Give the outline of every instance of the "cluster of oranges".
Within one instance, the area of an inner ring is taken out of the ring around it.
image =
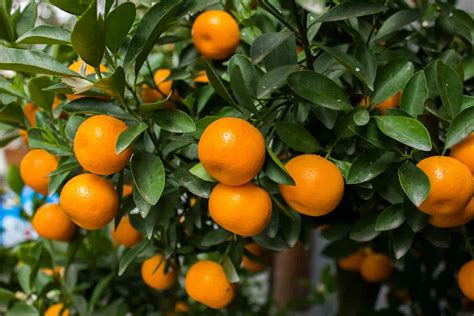
[[[393,269],[390,258],[385,254],[373,252],[370,248],[363,248],[350,255],[339,260],[338,264],[341,269],[354,272],[359,272],[365,281],[371,283],[377,283],[385,281],[392,275]]]

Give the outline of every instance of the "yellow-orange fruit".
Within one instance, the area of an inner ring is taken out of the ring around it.
[[[388,98],[382,102],[376,105],[377,108],[379,108],[383,115],[387,109],[391,109],[399,107],[402,92],[399,92],[394,95]]]
[[[255,236],[264,230],[270,220],[272,211],[272,202],[268,193],[263,189],[251,183],[249,183],[239,186],[231,186],[220,183],[215,186],[210,195],[209,202],[209,212],[213,220],[219,225],[227,230],[244,237]]]
[[[229,281],[222,266],[215,262],[208,260],[201,260],[191,266],[186,275],[185,286],[187,294],[194,300],[214,309],[218,309],[223,308],[232,302],[235,295],[235,291],[233,286]]]
[[[48,195],[49,175],[57,169],[58,163],[56,157],[52,155],[45,150],[39,149],[35,149],[29,151],[23,158],[20,164],[20,173],[24,183],[32,188],[36,191],[44,195]]]
[[[473,300],[474,300],[474,260],[471,260],[462,266],[458,274],[458,283],[459,287],[462,292],[468,299]]]
[[[461,142],[454,146],[451,150],[450,156],[458,160],[467,166],[474,176],[474,133],[471,133],[468,137]]]
[[[116,143],[121,133],[127,129],[127,125],[120,120],[110,116],[104,115],[97,115],[89,118],[80,125],[76,133],[74,140],[74,153],[80,165],[87,171],[101,175],[109,175],[121,171],[127,164],[132,154],[132,149],[128,148],[119,154],[116,154]]]
[[[44,315],[47,316],[69,316],[69,311],[67,308],[63,308],[64,305],[62,303],[58,303],[51,306],[47,309]]]
[[[32,103],[28,103],[24,105],[23,112],[28,122],[31,126],[32,127],[36,127],[36,113],[38,110],[38,108],[34,105]]]
[[[247,270],[255,273],[263,271],[267,266],[266,264],[259,262],[254,261],[244,255],[242,259],[242,266]],[[265,249],[259,245],[255,243],[252,243],[245,245],[245,249],[253,255],[258,258],[264,260],[265,254]]]
[[[197,83],[209,83],[209,80],[207,74],[205,70],[200,70],[196,76],[194,77],[193,81]]]
[[[146,84],[142,85],[141,97],[145,103],[153,103],[157,101],[165,99],[169,95],[171,91],[173,81],[164,81],[169,77],[171,73],[171,69],[160,69],[155,72],[153,78],[154,82],[158,90],[150,87]]]
[[[338,266],[342,269],[348,271],[359,271],[364,260],[366,256],[366,254],[364,250],[361,249],[357,251],[348,256],[338,260]]]
[[[393,270],[390,258],[384,254],[371,253],[373,254],[368,254],[361,264],[360,271],[361,275],[366,282],[373,283],[377,283],[382,282],[390,278],[392,274]]]
[[[60,195],[60,205],[73,222],[84,229],[90,230],[94,230],[102,228],[112,221],[116,215],[119,207],[118,202],[118,196],[111,182],[99,176],[92,174],[81,174],[68,181],[63,188]]]
[[[142,236],[139,231],[136,230],[132,225],[128,216],[125,216],[121,218],[119,225],[115,228],[116,229],[112,228],[112,237],[116,244],[123,245],[126,247],[131,247],[136,244],[141,240]]]
[[[440,228],[449,228],[463,225],[471,221],[474,217],[474,199],[471,200],[467,207],[462,211],[454,214],[442,215],[431,216],[429,219],[429,223],[434,226]]]
[[[147,285],[157,290],[166,290],[170,288],[174,285],[176,278],[176,270],[173,264],[170,266],[168,271],[165,271],[166,263],[162,255],[156,255],[144,261],[141,268],[141,274],[142,278]]]
[[[431,215],[445,215],[458,213],[465,209],[472,197],[473,193],[473,184],[472,175],[470,171],[464,164],[453,158],[442,156],[433,156],[421,160],[417,165],[429,178],[431,190],[429,194],[423,203],[418,207],[421,211]]]
[[[206,128],[201,137],[198,146],[198,153],[200,161],[208,173],[220,182],[229,185],[241,185],[251,181],[258,173],[264,164],[265,158],[265,142],[263,137],[259,130],[243,119],[227,117],[219,119],[213,122]]]
[[[284,165],[296,184],[295,186],[289,185],[280,185],[280,191],[287,204],[295,210],[303,214],[311,216],[321,216],[329,213],[337,207],[343,197],[344,189],[344,182],[342,174],[336,165],[330,161],[318,155],[313,155],[305,154],[293,158]]]
[[[192,39],[196,48],[204,58],[218,60],[226,59],[232,55],[240,43],[240,32],[239,27],[236,21],[231,15],[224,11],[216,10],[211,10],[200,14],[194,22],[192,28]]]
[[[46,239],[60,241],[69,241],[74,235],[77,228],[75,224],[73,223],[62,209],[60,205],[55,203],[49,203],[41,206],[35,213],[32,220],[32,225],[38,235]]]

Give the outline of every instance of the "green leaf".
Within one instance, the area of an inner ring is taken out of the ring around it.
[[[159,157],[150,153],[141,151],[137,151],[133,156],[131,162],[131,170],[134,182],[140,194],[146,202],[152,205],[156,204],[160,198],[165,185],[165,172],[163,164]]]
[[[363,72],[365,80],[367,81],[367,85],[371,90],[373,87],[377,72],[377,61],[376,57],[373,52],[372,52],[364,45],[359,45],[355,52],[355,57],[362,65],[361,71]]]
[[[36,1],[33,0],[23,9],[17,22],[16,23],[16,32],[17,36],[21,36],[22,35],[26,32],[34,27],[36,21],[37,15],[37,6]]]
[[[196,127],[191,117],[190,117],[185,113],[179,110],[175,109],[164,109],[155,112],[152,118],[155,123],[163,129],[175,133],[190,133],[195,131]]]
[[[28,88],[31,100],[35,105],[49,112],[53,103],[54,99],[54,93],[42,90],[45,88],[51,86],[52,82],[49,77],[42,76],[31,79],[28,84]]]
[[[7,1],[4,0],[0,1],[0,38],[4,39],[9,42],[13,43],[15,39],[15,30],[13,26],[13,22],[10,15],[11,7],[11,1]]]
[[[94,84],[94,86],[101,90],[108,95],[116,98],[120,100],[123,98],[125,89],[125,75],[124,71],[122,67],[118,67],[114,73],[114,74],[109,77],[101,79]]]
[[[366,215],[356,222],[352,228],[350,234],[350,239],[360,242],[366,242],[372,240],[380,234],[380,231],[375,230],[375,227],[378,216],[378,213],[374,212],[370,212],[370,213]]]
[[[240,281],[240,279],[236,270],[232,262],[232,261],[226,253],[222,258],[222,265],[226,274],[228,280],[232,283],[236,283]]]
[[[407,161],[400,166],[398,170],[398,175],[401,186],[407,196],[414,205],[419,206],[421,205],[428,195],[430,191],[430,182],[428,176],[420,169],[412,163]]]
[[[217,245],[222,243],[226,241],[231,235],[228,231],[219,228],[219,229],[212,230],[206,233],[203,237],[200,244],[205,247],[208,247]]]
[[[74,0],[49,0],[50,3],[62,10],[71,14],[76,15],[81,15],[89,6],[92,0],[80,0],[82,1]]]
[[[441,248],[449,248],[450,244],[451,244],[452,236],[450,232],[450,230],[438,228],[434,227],[430,225],[428,225],[423,229],[422,233],[423,237],[433,245],[436,247]]]
[[[70,45],[70,32],[60,27],[48,25],[41,25],[29,30],[16,40],[17,43],[28,44],[44,44],[51,45],[55,44],[64,45]]]
[[[377,76],[375,83],[375,92],[372,101],[374,104],[378,104],[399,92],[405,86],[409,79],[413,76],[414,72],[414,67],[413,63],[403,59],[395,59],[384,66],[380,72]]]
[[[284,143],[294,150],[299,151],[306,153],[313,153],[318,150],[322,150],[322,147],[318,141],[308,132],[304,126],[298,123],[288,122],[278,122],[275,126],[275,130],[277,134]]]
[[[7,48],[0,48],[0,69],[17,71],[22,72],[42,74],[64,76],[68,76],[81,77],[78,73],[72,71],[49,55],[45,53],[37,51],[26,50]]]
[[[21,301],[16,303],[10,308],[8,310],[5,315],[6,316],[39,316],[40,314],[39,312],[34,306],[28,305],[24,302]]]
[[[189,170],[189,166],[182,166],[175,171],[174,175],[178,181],[180,185],[184,187],[194,194],[200,197],[205,198],[209,198],[210,193],[211,189],[211,183],[204,181],[197,177],[192,175]]]
[[[320,46],[321,49],[329,54],[337,61],[341,64],[351,73],[362,82],[366,86],[371,90],[374,90],[373,83],[373,78],[372,67],[366,68],[366,66],[352,56],[348,54],[334,48],[324,46]]]
[[[432,145],[429,133],[422,123],[412,118],[400,116],[375,116],[376,122],[379,129],[386,135],[403,144],[422,151],[429,151],[432,149]]]
[[[297,212],[293,210],[289,210],[291,216],[282,217],[282,227],[283,235],[289,247],[294,247],[297,242],[298,242],[300,235],[302,227],[302,220],[301,215]]]
[[[283,164],[277,156],[269,146],[267,146],[267,151],[271,159],[266,158],[266,165],[265,172],[268,177],[272,180],[280,184],[295,185],[295,181],[291,177]]]
[[[105,50],[105,24],[102,17],[97,15],[97,2],[94,0],[89,7],[77,21],[71,33],[71,42],[74,49],[86,63],[96,68],[100,66]]]
[[[6,178],[7,184],[10,189],[14,192],[20,195],[24,185],[24,183],[21,177],[19,167],[13,164],[8,167]]]
[[[428,217],[430,217],[425,213],[421,212],[409,199],[405,199],[404,204],[406,222],[415,233],[421,231],[426,225],[428,221]]]
[[[281,66],[273,69],[268,72],[260,78],[258,82],[257,93],[257,98],[261,99],[276,91],[281,88],[287,84],[287,77],[291,74],[300,70],[301,70],[301,66],[297,65],[284,65],[286,66]]]
[[[134,202],[139,211],[140,214],[142,218],[147,218],[147,216],[149,212],[151,209],[152,205],[146,202],[141,195],[137,189],[134,189],[133,192],[133,196]]]
[[[241,107],[252,113],[258,113],[253,100],[256,95],[256,91],[258,76],[255,68],[248,58],[242,55],[235,55],[229,60],[230,83],[233,95]]]
[[[73,101],[65,105],[63,108],[64,111],[73,114],[101,114],[113,116],[117,118],[129,120],[136,120],[131,115],[124,111],[121,107],[116,104],[109,101],[97,99],[98,98],[81,98]]]
[[[0,288],[0,301],[3,302],[7,302],[16,299],[15,293],[9,290],[2,288]]]
[[[347,238],[343,238],[345,239],[340,239],[332,241],[323,248],[322,253],[323,255],[331,258],[338,259],[344,258],[352,254],[357,251],[360,247],[357,242],[354,241]]]
[[[379,215],[375,226],[375,230],[380,231],[384,231],[391,230],[395,229],[399,227],[405,222],[404,209],[402,204],[396,204],[389,207],[382,211]]]
[[[474,107],[467,108],[457,115],[451,124],[447,132],[445,148],[450,148],[461,141],[469,136],[474,130]]]
[[[235,101],[230,93],[225,86],[222,80],[216,71],[211,61],[207,60],[205,60],[206,71],[209,81],[210,84],[217,93],[218,94],[230,105],[231,105],[236,108],[240,109],[239,105]]]
[[[23,126],[24,116],[22,109],[19,105],[14,103],[10,103],[2,108],[0,111],[0,122],[2,122],[12,126],[19,127]]]
[[[205,181],[210,182],[217,182],[217,180],[215,179],[210,175],[208,173],[205,169],[203,165],[200,163],[198,163],[195,165],[190,169],[189,170],[190,173],[199,178]]]
[[[404,110],[408,113],[413,117],[416,118],[418,115],[423,114],[425,106],[424,107],[425,102],[429,95],[426,77],[424,71],[420,70],[409,80],[404,89],[402,94],[400,108]]]
[[[135,5],[131,2],[125,2],[117,7],[116,9],[109,13],[106,19],[106,44],[109,49],[114,53],[115,53],[119,50],[123,43],[135,19],[136,14],[136,10]]]
[[[374,150],[365,151],[357,156],[352,164],[347,177],[347,184],[357,184],[365,182],[371,180],[385,171],[389,165],[393,162],[394,158],[394,152],[384,152],[379,150],[373,149]]]
[[[340,88],[337,84],[325,76],[315,72],[309,71],[299,71],[301,72],[296,72],[288,76],[288,83],[291,89],[299,96],[313,103],[326,108],[340,111],[353,109],[344,90]]]
[[[348,235],[351,229],[351,225],[341,224],[336,224],[334,225],[330,225],[321,230],[321,235],[329,241],[333,241],[342,239]]]
[[[402,258],[410,249],[414,239],[415,234],[412,231],[407,225],[403,225],[392,233],[391,237],[393,248],[394,253],[397,260]]]
[[[116,146],[116,153],[119,154],[121,153],[131,146],[133,143],[143,132],[147,130],[148,126],[146,123],[141,122],[137,124],[129,127],[125,130],[125,131],[121,133],[117,141]]]
[[[345,20],[362,16],[371,15],[387,10],[387,7],[381,4],[376,4],[371,2],[361,1],[348,1],[333,7],[329,10],[323,15],[317,19],[317,22],[330,22],[334,21]]]
[[[442,62],[438,62],[437,71],[437,84],[438,90],[440,94],[442,102],[442,107],[448,115],[449,119],[454,119],[459,112],[461,107],[463,94],[463,87],[462,82],[457,72],[451,66],[447,65]]]
[[[92,293],[91,298],[89,302],[88,310],[91,315],[94,310],[95,306],[99,300],[104,294],[109,287],[110,284],[114,277],[114,273],[109,275],[101,279],[100,281],[95,287]]]
[[[127,69],[135,61],[135,73],[138,73],[156,42],[163,32],[168,30],[169,26],[177,20],[179,13],[183,6],[183,0],[177,0],[175,1],[161,1],[148,10],[141,19],[131,40],[124,61],[124,68]]]
[[[135,246],[125,251],[120,259],[118,273],[119,276],[123,275],[129,265],[151,244],[151,240],[147,240],[143,242],[142,242]]]
[[[263,34],[257,38],[256,38],[251,47],[250,51],[250,55],[253,63],[255,64],[259,63],[265,59],[270,53],[285,42],[293,33],[287,32],[279,32],[277,33],[267,33]]]
[[[372,42],[377,41],[386,36],[392,33],[400,31],[404,26],[413,22],[420,18],[420,14],[418,10],[410,9],[408,10],[402,10],[395,13],[386,19],[378,31],[376,36],[373,38]]]

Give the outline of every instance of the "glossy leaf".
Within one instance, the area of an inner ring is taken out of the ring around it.
[[[375,83],[375,92],[372,101],[375,104],[381,103],[388,98],[394,95],[404,88],[408,80],[414,75],[414,67],[413,63],[403,59],[397,59],[392,61],[385,65],[377,76]]]
[[[370,212],[372,213],[366,215],[356,222],[352,228],[350,234],[350,238],[355,241],[362,242],[366,242],[371,240],[378,236],[380,232],[375,230],[375,227],[378,216],[378,214],[374,212]]]
[[[81,98],[73,101],[67,104],[63,108],[63,110],[69,113],[80,114],[103,114],[113,116],[117,118],[124,119],[134,119],[131,115],[126,112],[119,106],[109,101],[101,100],[92,97],[90,98]]]
[[[281,88],[287,84],[287,76],[302,69],[299,65],[285,65],[271,70],[264,75],[258,82],[257,93],[257,98],[263,98],[276,91]]]
[[[405,199],[404,204],[404,206],[406,222],[412,230],[414,233],[421,231],[426,225],[428,221],[428,217],[430,217],[425,213],[421,212],[409,199]]]
[[[294,181],[291,177],[283,164],[271,148],[267,146],[267,152],[271,158],[266,160],[266,165],[265,172],[269,178],[276,182],[280,184],[295,185]]]
[[[126,270],[130,263],[134,261],[138,255],[139,256],[151,243],[151,241],[147,240],[125,251],[120,259],[119,264],[118,275],[121,276]]]
[[[376,4],[371,2],[365,1],[349,1],[333,7],[329,10],[316,21],[321,22],[329,22],[336,21],[345,20],[362,16],[370,15],[378,13],[387,10],[387,7],[381,4]]]
[[[109,14],[106,19],[106,44],[109,49],[114,53],[118,51],[123,43],[135,19],[136,14],[136,10],[135,5],[131,2],[125,2],[120,5]]]
[[[81,15],[88,7],[91,1],[93,0],[84,0],[80,1],[74,0],[51,0],[48,2],[50,2],[55,6],[62,10],[71,14],[77,15]]]
[[[428,176],[420,169],[411,162],[405,162],[399,167],[398,172],[399,181],[402,188],[408,197],[414,205],[419,206],[421,205],[428,195],[430,191],[430,182]]]
[[[117,141],[116,146],[116,153],[119,154],[131,146],[136,139],[145,131],[147,130],[148,126],[148,125],[142,122],[138,123],[138,124],[128,127],[125,131],[121,133]]]
[[[17,43],[28,44],[49,44],[70,45],[70,32],[60,27],[48,25],[41,25],[29,30],[16,40]]]
[[[185,113],[179,110],[175,109],[164,109],[156,112],[153,116],[153,121],[159,126],[163,129],[175,133],[190,133],[195,131],[196,127],[192,119]]]
[[[304,126],[298,123],[288,122],[278,122],[275,127],[275,131],[282,141],[292,149],[306,153],[313,153],[322,148],[318,141],[306,130]]]
[[[429,95],[429,93],[425,74],[423,70],[420,70],[409,80],[404,89],[401,99],[400,108],[404,110],[412,116],[416,118],[419,115],[424,113],[425,102]]]
[[[119,99],[123,99],[126,82],[125,84],[125,75],[124,71],[122,67],[118,67],[112,75],[108,77],[102,79],[96,82],[94,86],[106,93],[108,95]]]
[[[240,279],[236,270],[231,260],[227,254],[225,254],[222,259],[222,265],[226,274],[228,280],[232,283],[236,283],[240,281]]]
[[[400,31],[403,27],[415,21],[420,18],[420,13],[416,10],[411,9],[409,10],[402,10],[395,13],[386,19],[378,31],[376,36],[374,38],[374,42],[394,32]]]
[[[236,108],[239,108],[239,106],[225,86],[222,80],[218,74],[213,66],[211,61],[205,60],[206,69],[206,73],[208,78],[211,85],[217,93],[218,94],[230,105]]]
[[[280,32],[278,33],[266,33],[258,37],[253,43],[251,47],[250,54],[253,63],[255,64],[259,63],[264,60],[266,56],[267,56],[275,49],[282,44],[293,34],[288,32]]]
[[[458,143],[469,136],[474,130],[474,107],[467,108],[458,115],[455,118],[451,124],[448,130],[446,138],[446,142],[445,147],[450,148],[454,145]]]
[[[394,158],[394,152],[382,152],[378,150],[372,150],[370,151],[366,151],[358,155],[352,164],[349,173],[347,177],[347,184],[356,184],[365,182],[370,180],[374,178],[384,172],[389,165],[393,162]]]
[[[394,253],[397,260],[402,258],[410,249],[412,245],[415,235],[412,231],[407,225],[403,225],[392,233],[391,240],[392,238],[392,244]]]
[[[204,235],[202,239],[200,244],[205,247],[208,247],[220,244],[224,242],[231,236],[229,232],[223,229],[216,229],[210,231]]]
[[[217,180],[212,177],[205,169],[203,165],[200,163],[198,163],[195,165],[190,169],[189,170],[190,173],[199,178],[205,181],[210,182],[217,182]]]
[[[26,32],[34,27],[37,17],[37,6],[36,1],[30,1],[30,3],[25,7],[21,13],[19,18],[16,22],[16,35],[19,36],[23,35]]]
[[[28,88],[31,100],[35,105],[47,111],[50,111],[52,105],[55,97],[53,93],[47,91],[43,91],[44,88],[51,86],[52,82],[48,77],[44,76],[39,76],[41,77],[32,78],[28,84]]]
[[[402,204],[396,204],[387,208],[380,213],[377,219],[375,229],[378,231],[384,231],[396,229],[404,223],[405,219],[404,213],[404,209]]]
[[[442,62],[438,62],[437,71],[437,85],[440,96],[443,104],[442,108],[446,111],[447,114],[450,119],[454,119],[459,112],[461,107],[462,101],[463,86],[460,78],[456,71],[450,66],[446,65]]]
[[[137,151],[132,158],[131,163],[131,169],[134,182],[140,194],[146,202],[152,205],[156,204],[160,198],[165,185],[165,172],[163,164],[159,157],[150,153],[141,151]]]
[[[403,144],[422,151],[430,151],[432,147],[431,141],[429,133],[422,123],[412,118],[400,116],[379,116],[375,117],[378,128],[386,135]]]

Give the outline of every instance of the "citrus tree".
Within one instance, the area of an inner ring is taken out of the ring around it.
[[[309,247],[311,231],[318,226],[328,243],[322,254],[338,261],[336,282],[326,270],[324,286],[310,285],[310,294],[292,306],[302,308],[319,303],[333,290],[338,290],[340,315],[371,313],[382,282],[389,287],[385,312],[433,315],[448,314],[469,308],[469,300],[474,300],[474,267],[470,221],[474,216],[473,188],[474,159],[474,101],[471,96],[474,64],[472,53],[474,23],[470,14],[456,9],[455,1],[352,0],[314,0],[140,1],[50,0],[50,5],[77,17],[71,29],[56,25],[37,24],[37,2],[14,11],[10,0],[0,0],[0,69],[7,71],[0,81],[2,145],[20,136],[30,149],[19,166],[9,174],[11,188],[21,188],[21,181],[38,192],[34,214],[26,215],[41,238],[3,251],[0,299],[8,315],[104,314],[113,315],[161,313],[238,314],[286,312],[269,302],[257,304],[246,289],[254,287],[247,276],[266,268],[269,251],[280,252],[299,244]],[[45,196],[59,194],[59,203],[45,203]]]

